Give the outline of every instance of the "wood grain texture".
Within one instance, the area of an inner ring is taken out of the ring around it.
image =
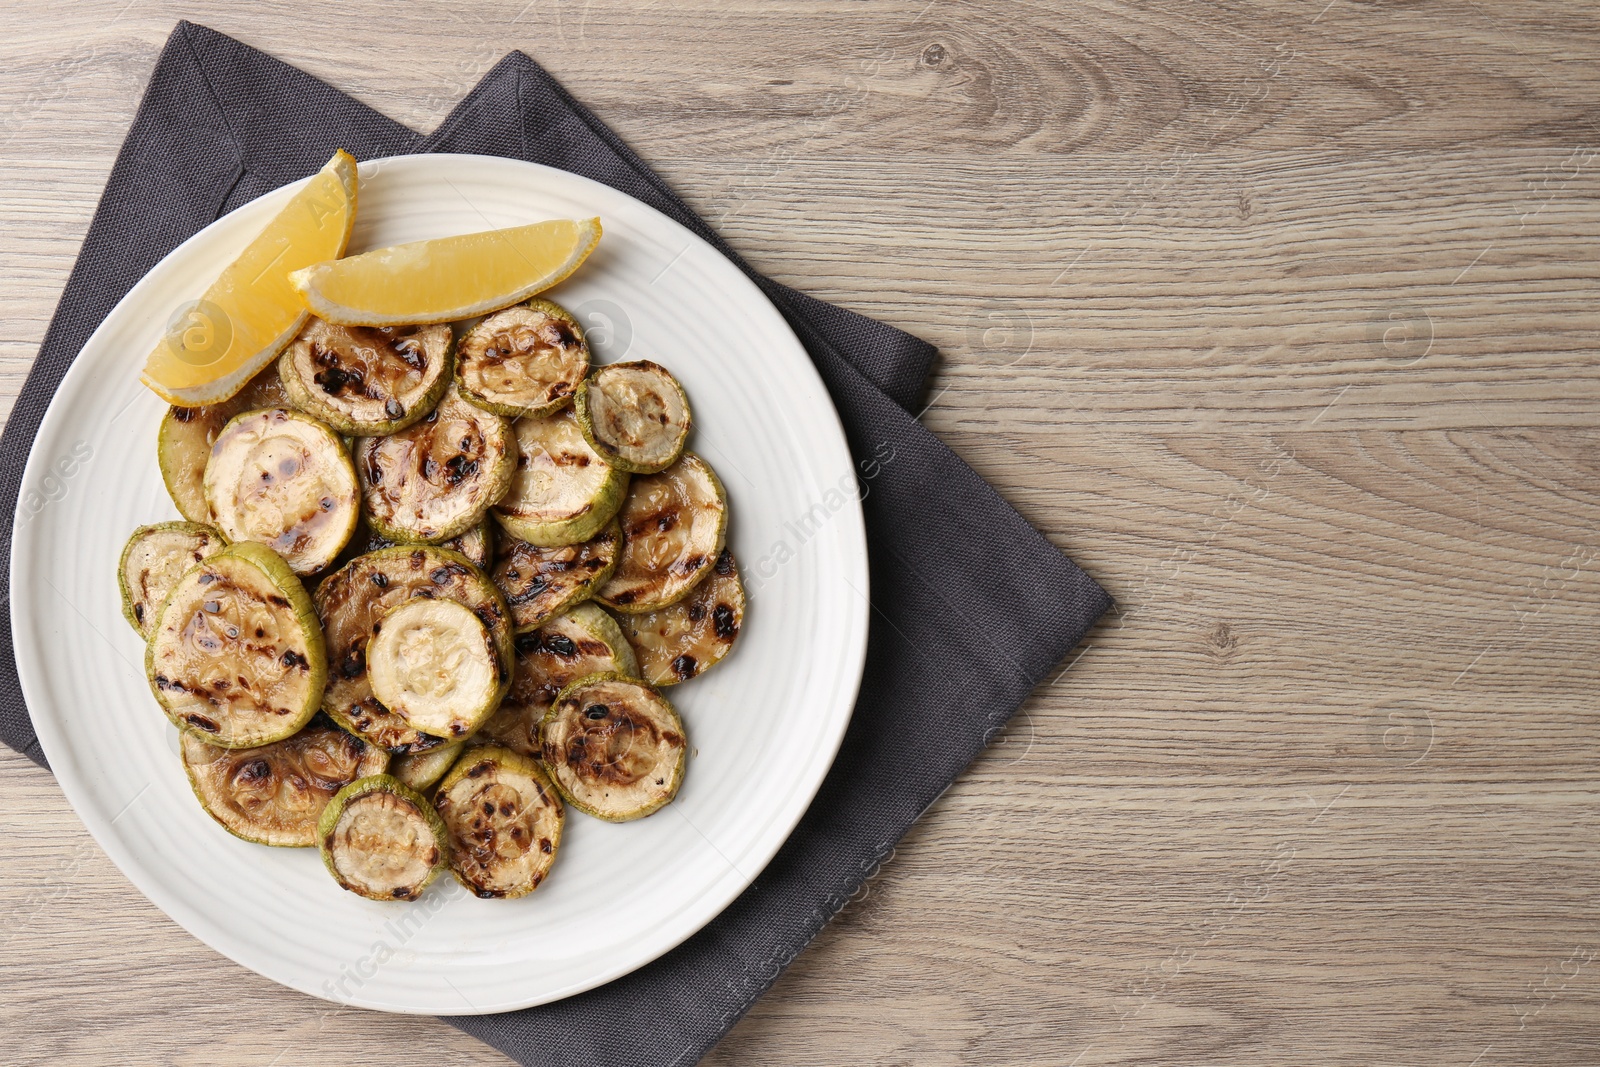
[[[11,2],[0,52],[0,404],[20,387],[160,44],[178,16],[206,23],[300,65],[418,129],[431,127],[507,48],[523,47],[615,127],[760,267],[786,282],[916,331],[944,350],[924,420],[1118,597],[1121,612],[1104,623],[706,1062],[780,1064],[1593,1064],[1600,1041],[1600,801],[1592,759],[1600,712],[1600,301],[1600,11],[1576,2],[977,2],[623,3],[619,0],[331,5],[259,4],[61,1],[44,10]],[[504,1058],[434,1021],[343,1011],[270,985],[200,946],[144,902],[84,834],[47,774],[0,757],[0,1061],[27,1064],[496,1064]]]

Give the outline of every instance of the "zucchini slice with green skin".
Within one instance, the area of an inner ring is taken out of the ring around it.
[[[494,507],[493,515],[512,536],[533,545],[547,547],[584,542],[597,534],[616,514],[626,494],[630,475],[608,463],[587,444],[570,410],[549,416],[520,418],[515,424],[518,452],[515,475],[509,493]]]
[[[410,753],[394,758],[388,772],[408,786],[420,792],[427,790],[448,772],[465,746],[466,742],[455,742],[422,752]]]
[[[712,568],[724,547],[728,512],[726,492],[711,467],[693,453],[685,453],[679,461],[658,474],[636,477],[620,515],[625,547],[613,577],[596,592],[596,599],[619,612],[631,614],[655,611],[683,600]]]
[[[361,737],[398,754],[441,747],[446,741],[421,731],[382,705],[372,693],[367,661],[368,646],[388,611],[412,598],[438,598],[456,601],[472,610],[493,637],[498,659],[497,693],[503,694],[511,682],[514,650],[510,611],[499,591],[487,577],[460,554],[436,546],[402,545],[362,555],[322,580],[313,596],[328,647],[329,681],[322,706],[337,723]]]
[[[732,554],[724,548],[712,570],[683,601],[652,612],[621,616],[617,622],[637,653],[642,677],[653,685],[667,686],[696,677],[725,658],[743,626],[746,598]]]
[[[367,656],[371,687],[379,702],[422,732],[450,739],[464,738],[477,729],[493,712],[505,690],[499,683],[500,661],[490,631],[470,608],[449,599],[416,598],[397,605],[384,616],[368,646]]]
[[[358,485],[354,468],[342,441],[325,424],[296,411],[276,407],[243,413],[230,420],[215,440],[205,476],[206,497],[217,526],[228,540],[261,542],[282,557],[297,574],[310,575],[327,568],[353,535],[359,514]]]
[[[356,779],[384,772],[389,755],[319,718],[289,738],[267,745],[241,749],[225,749],[208,743],[189,733],[181,737],[181,757],[193,791],[206,811],[231,834],[254,843],[282,847],[316,847],[317,822],[325,807],[339,790]]]
[[[380,774],[356,780],[341,789],[325,807],[317,824],[317,842],[327,869],[343,888],[373,900],[415,900],[446,866],[447,833],[435,810],[422,796],[390,775]]]
[[[640,674],[634,652],[613,617],[593,603],[582,603],[533,631],[517,635],[515,673],[511,688],[494,715],[481,729],[478,736],[490,738],[526,756],[537,757],[542,753],[541,724],[562,688],[579,678],[608,672],[635,678]]]
[[[319,418],[344,435],[373,436],[394,433],[422,419],[439,401],[451,381],[453,333],[447,325],[376,327],[338,326],[313,317],[279,357],[278,370],[285,392],[295,406]]]
[[[204,476],[216,436],[235,415],[254,409],[290,406],[276,370],[269,366],[255,377],[235,396],[216,405],[191,408],[171,407],[162,419],[158,436],[158,462],[165,486],[180,514],[191,522],[211,523],[212,517],[205,493]]]
[[[364,438],[357,443],[355,452],[368,524],[381,536],[397,541],[435,543],[455,538],[476,526],[511,487],[517,464],[516,438],[507,420],[464,402],[453,389],[427,417],[409,428],[389,436]]]
[[[472,748],[439,784],[434,795],[435,809],[446,829],[449,845],[449,864],[457,880],[480,898],[515,898],[527,895],[542,883],[553,864],[561,841],[565,812],[561,799],[543,769],[532,759],[497,745]]]
[[[612,576],[622,549],[621,527],[614,519],[594,537],[580,544],[543,548],[514,540],[491,576],[506,597],[518,632],[528,631],[575,605],[591,598],[595,590]]]
[[[693,422],[686,392],[668,371],[654,362],[642,360],[601,366],[580,386],[574,400],[574,412],[587,443],[616,467],[634,474],[649,474],[664,470],[681,457]]]
[[[682,782],[687,761],[687,742],[681,717],[667,700],[644,681],[608,672],[576,680],[561,691],[542,724],[542,760],[557,788],[572,807],[594,817],[613,822],[631,821],[652,814],[674,798]]]
[[[490,315],[461,338],[455,374],[457,384],[464,398],[484,409],[509,418],[548,415],[567,405],[588,371],[591,355],[580,323],[564,309],[550,300],[536,298]]]
[[[146,649],[146,671],[152,690],[168,717],[179,729],[223,748],[248,748],[281,740],[302,729],[321,705],[328,670],[323,634],[310,598],[284,561],[261,544],[242,542],[227,547],[183,574],[164,603]]]
[[[146,639],[153,631],[160,608],[178,581],[191,567],[224,548],[227,542],[212,526],[190,522],[166,522],[139,527],[130,537],[120,557],[118,577],[125,619]]]

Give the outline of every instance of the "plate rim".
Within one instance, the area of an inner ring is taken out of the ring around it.
[[[465,1011],[367,1002],[366,997],[332,998],[319,989],[270,974],[206,934],[211,922],[150,879],[136,854],[111,827],[118,816],[103,819],[84,782],[79,781],[65,729],[43,710],[47,673],[33,629],[18,617],[19,590],[34,588],[19,561],[37,555],[35,524],[22,522],[21,493],[12,518],[12,543],[8,568],[13,649],[22,694],[43,754],[73,813],[126,879],[171,922],[216,952],[274,983],[338,1005],[409,1015],[490,1015],[555,1002],[614,981],[663,957],[712,923],[757,880],[790,838],[814,802],[835,762],[849,727],[864,677],[870,624],[870,567],[864,511],[858,494],[834,516],[845,521],[840,535],[861,585],[851,607],[852,629],[858,636],[845,662],[847,703],[824,739],[803,798],[753,855],[758,859],[725,883],[731,887],[717,894],[714,883],[705,898],[716,901],[644,955],[542,995]],[[621,196],[649,212],[688,243],[711,253],[733,275],[732,284],[746,289],[739,301],[770,317],[800,357],[801,373],[811,377],[831,419],[832,440],[853,476],[856,465],[839,411],[817,367],[780,310],[740,266],[700,234],[631,194],[574,172],[511,157],[462,153],[408,153],[360,161],[363,177],[396,166],[437,166],[451,161],[510,168],[596,190],[604,197]],[[97,344],[127,306],[136,306],[171,262],[192,254],[191,247],[206,241],[213,228],[237,212],[274,199],[286,200],[312,179],[308,176],[272,189],[217,217],[173,248],[139,278],[98,324],[57,383],[34,435],[18,486],[37,484],[41,466],[49,463],[38,443],[56,432],[58,423],[70,418],[58,402],[73,375],[90,373],[78,358]]]

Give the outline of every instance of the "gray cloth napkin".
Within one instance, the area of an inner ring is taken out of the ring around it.
[[[863,467],[873,600],[867,666],[859,699],[839,756],[799,827],[749,889],[707,927],[661,959],[595,990],[535,1009],[447,1020],[528,1065],[692,1065],[729,1029],[838,910],[919,816],[987,744],[1030,692],[1111,605],[1107,594],[1027,523],[911,414],[935,354],[931,345],[893,328],[806,296],[756,274],[617,137],[525,54],[508,54],[430,136],[421,136],[308,75],[208,28],[180,21],[160,57],[35,363],[0,439],[0,513],[15,512],[24,464],[49,400],[86,339],[128,289],[173,247],[232,208],[316,170],[340,146],[362,159],[420,151],[471,152],[532,160],[602,181],[661,210],[712,242],[763,287],[805,345],[832,394],[854,454]],[[8,605],[0,617],[0,740],[43,765],[16,674],[9,611],[10,524],[0,534],[0,586]]]

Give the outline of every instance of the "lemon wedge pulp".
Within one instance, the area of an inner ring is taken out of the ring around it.
[[[357,163],[350,154],[340,149],[290,200],[200,298],[174,309],[163,337],[146,361],[141,381],[170,403],[187,408],[218,403],[234,395],[296,335],[308,317],[305,305],[288,280],[289,272],[342,255],[354,222],[357,197]]]
[[[450,322],[513,305],[564,280],[587,258],[602,236],[599,218],[557,220],[398,245],[295,270],[289,278],[313,314],[336,325],[383,326]]]

